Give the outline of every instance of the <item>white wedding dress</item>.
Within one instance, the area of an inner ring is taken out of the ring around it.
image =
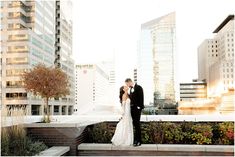
[[[122,102],[122,118],[118,123],[116,127],[116,129],[113,137],[111,141],[114,144],[112,145],[121,146],[128,146],[133,144],[133,126],[131,114],[130,109],[130,99],[128,98],[127,100]]]

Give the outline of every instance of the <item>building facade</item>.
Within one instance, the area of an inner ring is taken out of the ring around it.
[[[62,0],[56,0],[55,19],[56,19],[55,32],[56,32],[55,37],[55,62],[54,62],[56,67],[60,68],[68,75],[70,84],[70,95],[69,95],[59,100],[63,102],[62,110],[62,114],[65,111],[71,113],[69,114],[73,113],[73,107],[75,103],[75,66],[74,61],[72,57],[72,2],[69,0],[64,1]]]
[[[136,67],[133,71],[133,80],[136,84],[138,80],[137,77],[137,69]]]
[[[201,82],[193,81],[195,82],[187,83],[180,83],[180,101],[195,101],[200,100],[207,99],[207,84],[205,82]]]
[[[104,72],[107,73],[109,78],[108,93],[107,98],[108,96],[108,105],[113,106],[116,104],[117,104],[118,97],[117,96],[117,91],[115,90],[116,88],[116,77],[115,62],[115,58],[113,58],[113,59],[105,61],[104,61],[97,65],[102,69],[103,69]]]
[[[56,5],[55,1],[1,1],[1,62],[2,60],[1,69],[2,75],[1,79],[2,93],[1,91],[2,101],[2,107],[5,107],[9,110],[16,108],[20,108],[24,109],[27,115],[42,115],[44,110],[43,100],[39,97],[26,92],[22,85],[22,83],[20,75],[26,70],[31,68],[40,63],[42,63],[48,66],[54,66],[55,54],[56,14],[55,16]],[[72,111],[66,110],[63,106],[63,100],[52,100],[49,102],[51,114],[71,114]]]
[[[222,96],[220,95],[229,91],[229,89],[234,89],[234,52],[234,15],[230,15],[214,30],[215,35],[213,39],[206,39],[198,48],[198,75],[200,80],[204,80],[207,82],[208,90],[208,97]]]
[[[154,95],[158,95],[158,99],[162,99],[175,101],[176,97],[176,78],[175,71],[176,65],[175,67],[176,44],[175,21],[175,12],[169,14],[153,20],[145,23],[141,25],[140,49],[138,55],[138,65],[137,69],[138,71],[138,83],[142,85],[145,90],[145,105],[152,105],[154,101]]]
[[[106,105],[108,102],[109,75],[108,72],[104,71],[100,66],[92,64],[87,64],[89,65],[76,65],[75,71],[76,75],[76,82],[75,80],[76,85],[75,89],[76,93],[75,98],[75,104],[74,109],[75,107],[75,112],[79,114],[82,114],[94,109],[96,107],[100,105]]]

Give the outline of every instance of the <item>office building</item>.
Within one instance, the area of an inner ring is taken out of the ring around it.
[[[206,39],[198,48],[198,75],[200,80],[204,80],[207,82],[208,90],[208,96],[211,97],[221,96],[223,93],[227,93],[230,89],[234,89],[234,33],[234,15],[229,15],[214,31],[215,35],[213,39]]]
[[[195,101],[200,100],[207,99],[207,84],[204,82],[194,81],[190,83],[180,83],[180,101]]]
[[[176,97],[176,80],[175,71],[176,65],[175,67],[176,44],[175,21],[175,12],[169,14],[153,20],[145,23],[141,25],[140,49],[138,53],[138,68],[137,66],[138,74],[137,72],[138,78],[138,83],[142,85],[145,90],[145,105],[153,105],[154,101],[154,95],[158,95],[158,99],[161,99],[175,101]]]
[[[56,24],[55,29],[56,33],[55,38],[55,66],[62,69],[68,76],[69,77],[70,85],[70,95],[67,96],[61,99],[63,103],[62,106],[62,113],[67,112],[69,112],[69,114],[72,114],[74,109],[73,108],[73,107],[75,103],[75,66],[74,61],[72,57],[72,2],[69,0],[64,1],[62,0],[56,0],[56,7],[55,14]]]
[[[2,62],[1,66],[2,78],[1,83],[2,89],[1,93],[2,101],[2,106],[7,108],[9,111],[14,108],[20,108],[24,109],[27,115],[42,115],[44,111],[44,101],[39,97],[26,92],[22,85],[21,76],[22,72],[40,63],[42,63],[48,66],[54,66],[56,57],[55,54],[56,50],[55,45],[56,24],[59,19],[56,19],[56,1],[1,1],[1,58]],[[66,101],[62,99],[54,100],[55,99],[49,101],[50,110],[51,114],[59,115],[64,114],[72,114],[72,105],[68,106]]]
[[[116,91],[116,79],[115,62],[115,58],[112,59],[107,61],[104,61],[97,65],[101,68],[108,74],[109,78],[108,93],[107,98],[108,96],[108,105],[111,106],[115,106],[117,104],[118,100],[118,96],[117,96],[119,91]]]
[[[99,106],[106,105],[109,101],[108,97],[109,79],[109,73],[103,69],[100,66],[92,64],[87,64],[89,65],[76,65],[75,69],[76,77],[76,82],[75,80],[76,85],[75,89],[76,93],[75,98],[75,104],[74,108],[76,113],[81,114],[86,113],[90,111]]]

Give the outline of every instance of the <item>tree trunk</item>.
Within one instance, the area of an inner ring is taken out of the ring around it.
[[[50,121],[49,115],[50,117],[49,108],[48,102],[49,104],[49,98],[46,98],[46,107],[45,105],[46,109],[46,117],[45,122],[47,123],[51,122]]]

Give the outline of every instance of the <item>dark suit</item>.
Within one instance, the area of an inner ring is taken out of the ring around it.
[[[144,99],[143,88],[139,85],[135,84],[134,88],[133,89],[131,87],[130,92],[130,93],[131,107],[131,114],[133,122],[133,125],[135,129],[134,138],[134,142],[141,142],[141,136],[140,121],[141,111],[144,107]],[[134,92],[133,90],[134,89]]]

